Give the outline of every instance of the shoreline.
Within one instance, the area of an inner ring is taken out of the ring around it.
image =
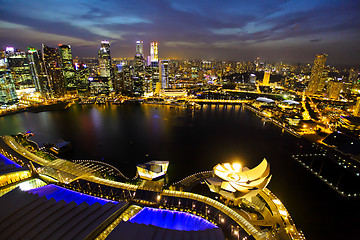
[[[34,105],[22,108],[12,111],[7,111],[3,113],[0,113],[0,117],[8,116],[11,115],[24,112],[38,113],[40,112],[49,111],[64,110],[71,106],[75,102],[56,102],[58,103],[48,104],[43,104],[34,106]]]

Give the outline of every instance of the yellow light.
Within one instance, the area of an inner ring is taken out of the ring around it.
[[[236,171],[240,171],[241,167],[241,164],[237,163],[233,163],[233,165],[232,165],[234,170]]]
[[[276,199],[273,199],[273,201],[275,204],[279,204],[280,205],[281,204],[280,200]]]
[[[229,169],[227,170],[231,169],[231,165],[229,163],[225,163],[224,165],[226,169]]]
[[[279,210],[279,213],[284,216],[287,216],[287,212],[284,210]]]

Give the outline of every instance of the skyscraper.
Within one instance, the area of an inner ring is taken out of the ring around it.
[[[137,41],[136,44],[136,56],[141,58],[145,57],[143,55],[143,41],[141,40],[139,41]]]
[[[262,84],[265,86],[269,86],[270,78],[270,71],[265,71],[264,74],[263,80]]]
[[[161,60],[160,63],[159,70],[159,74],[161,86],[162,89],[170,87],[169,86],[169,60]]]
[[[322,79],[324,79],[324,66],[328,55],[326,54],[322,54],[320,55],[316,55],[316,57],[314,61],[314,65],[311,72],[310,81],[308,86],[307,93],[308,95],[312,95],[319,91],[322,91],[323,84],[322,83]]]
[[[99,74],[101,77],[105,77],[109,78],[111,75],[111,63],[110,48],[110,44],[108,41],[104,40],[101,43],[101,45],[100,49],[98,53],[99,57]]]
[[[41,93],[42,95],[46,96],[46,94],[48,90],[47,84],[48,84],[47,78],[44,67],[44,62],[42,61],[41,52],[35,49],[36,48],[32,48],[28,48],[27,56],[32,74],[35,87],[36,91]]]
[[[357,80],[359,76],[359,74],[356,70],[352,69],[349,71],[349,82],[354,83],[356,84],[357,82]]]
[[[64,78],[67,90],[74,90],[76,89],[76,85],[75,80],[76,80],[75,76],[75,72],[72,55],[71,47],[70,45],[66,45],[60,44],[59,46],[60,58],[61,56],[62,71]]]
[[[150,55],[151,65],[159,63],[158,62],[158,43],[156,42],[151,42],[150,45]]]
[[[6,60],[5,56],[1,57],[0,58],[0,105],[3,104],[8,104],[15,103],[17,100],[17,95],[15,90],[15,86],[13,81],[11,72],[8,68],[7,60]]]
[[[358,97],[357,100],[356,104],[354,108],[354,116],[356,116],[360,117],[360,97]]]
[[[145,60],[143,54],[143,41],[137,41],[136,44],[136,51],[133,63],[133,74],[132,78],[133,92],[136,95],[143,95],[144,93],[144,89],[145,69]]]
[[[158,48],[158,43],[156,42],[151,42],[150,45],[150,54],[149,59],[150,57],[149,65],[151,69],[151,87],[150,87],[152,92],[155,92],[156,88],[156,86],[159,82],[159,67]]]
[[[28,59],[25,52],[15,51],[17,52],[10,53],[7,58],[16,89],[19,90],[19,89],[34,88],[34,84]]]
[[[328,97],[331,99],[338,100],[339,98],[339,96],[343,86],[343,83],[338,81],[332,81],[329,83],[328,90]]]
[[[64,96],[66,91],[66,87],[61,67],[61,58],[58,49],[49,47],[44,44],[42,44],[42,48],[43,58],[45,69],[48,81],[48,84],[50,92],[50,96],[58,98],[58,97],[62,97]]]

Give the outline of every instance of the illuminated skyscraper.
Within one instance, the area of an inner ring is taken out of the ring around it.
[[[89,81],[88,81],[90,74],[90,68],[85,64],[80,64],[76,63],[75,66],[76,72],[75,76],[76,78],[76,82],[77,90],[79,95],[86,95],[87,90],[88,92],[89,85]]]
[[[5,56],[1,56],[0,59],[0,105],[3,104],[8,104],[15,103],[17,100],[17,95],[15,89],[14,81],[13,81],[11,72],[8,68],[7,60]]]
[[[111,75],[111,61],[110,48],[110,44],[108,41],[104,40],[101,42],[101,46],[98,55],[99,53],[99,74],[101,77],[105,77],[109,78]]]
[[[62,97],[64,96],[66,91],[66,87],[61,67],[61,58],[58,49],[49,47],[43,44],[42,43],[43,62],[44,60],[45,69],[48,81],[48,84],[50,92],[50,96],[58,98],[58,97]]]
[[[349,73],[349,82],[354,83],[356,84],[357,82],[358,76],[359,78],[359,73],[353,69],[351,69]]]
[[[169,86],[169,60],[161,60],[159,65],[159,74],[161,86],[162,89],[170,87]]]
[[[48,83],[47,78],[44,67],[44,62],[42,61],[41,52],[35,49],[36,48],[32,48],[28,48],[27,56],[32,74],[35,87],[36,91],[39,92],[45,96],[48,90],[47,83]]]
[[[264,76],[262,84],[266,86],[269,86],[270,78],[270,71],[265,71],[264,74]]]
[[[354,110],[354,116],[356,116],[360,117],[360,97],[358,97],[357,100]]]
[[[151,42],[150,45],[150,52],[151,62],[158,62],[158,43],[156,42]]]
[[[136,44],[136,51],[133,63],[133,74],[132,79],[133,93],[136,95],[142,95],[144,94],[144,90],[145,70],[145,61],[143,55],[143,41],[137,41]]]
[[[10,53],[8,56],[8,63],[11,71],[15,86],[17,90],[22,89],[30,88],[34,88],[34,84],[30,66],[25,52],[15,51],[17,52]]]
[[[317,55],[314,61],[314,66],[313,66],[308,87],[307,92],[308,95],[312,95],[319,91],[322,91],[323,85],[324,85],[322,79],[324,79],[325,78],[324,73],[324,66],[328,55],[326,54],[320,54],[322,55]]]
[[[137,41],[136,44],[136,56],[141,58],[145,57],[143,55],[143,41]]]
[[[70,90],[74,90],[76,89],[75,78],[75,72],[72,55],[71,46],[69,45],[61,45],[63,44],[59,45],[59,49],[61,60],[62,67],[62,71],[67,89]]]
[[[339,98],[339,96],[343,86],[343,83],[338,81],[331,81],[328,86],[328,97],[331,99],[338,100]]]

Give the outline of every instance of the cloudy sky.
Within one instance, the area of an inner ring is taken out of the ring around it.
[[[22,50],[29,46],[40,48],[42,42],[50,46],[56,46],[61,43],[71,45],[75,56],[88,56],[95,57],[101,40],[106,39],[111,42],[111,57],[132,57],[135,52],[135,40],[143,40],[146,56],[149,50],[149,42],[158,41],[160,58],[172,57],[198,59],[253,60],[259,57],[262,61],[312,62],[316,53],[329,53],[328,64],[360,64],[360,0],[351,0],[228,0],[97,0],[0,0],[0,49],[10,45]]]

